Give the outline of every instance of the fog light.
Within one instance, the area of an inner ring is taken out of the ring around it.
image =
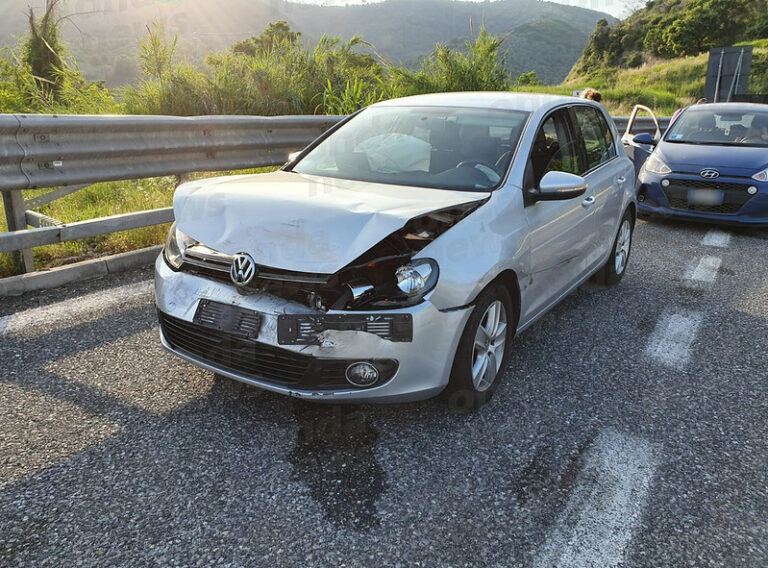
[[[662,187],[667,187],[670,185],[670,181],[667,179],[663,179],[661,182]]]
[[[758,192],[758,188],[755,186],[749,186],[747,190],[748,194],[753,195],[754,195]]]
[[[379,371],[373,364],[366,362],[356,362],[347,367],[345,375],[348,382],[353,385],[359,387],[367,387],[371,386],[377,382],[379,378]]]

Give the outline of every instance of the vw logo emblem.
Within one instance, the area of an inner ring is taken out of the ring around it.
[[[256,264],[252,257],[246,253],[238,253],[233,259],[230,274],[231,279],[235,284],[244,286],[251,282],[256,274]]]
[[[717,170],[711,169],[705,169],[700,172],[700,176],[706,179],[713,179],[718,178],[720,174]]]

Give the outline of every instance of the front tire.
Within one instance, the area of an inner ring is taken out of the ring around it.
[[[452,409],[464,411],[475,410],[490,400],[498,386],[507,361],[517,319],[510,293],[504,285],[496,282],[484,290],[477,298],[474,309],[466,325],[458,346],[446,393],[449,405]]]
[[[622,218],[613,245],[610,256],[606,263],[595,275],[597,281],[606,285],[613,286],[618,284],[626,271],[631,251],[632,240],[634,228],[634,219],[631,211],[628,209]]]

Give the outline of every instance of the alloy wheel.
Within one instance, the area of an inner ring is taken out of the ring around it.
[[[475,389],[480,392],[487,390],[493,383],[500,369],[503,359],[507,333],[507,315],[503,302],[496,300],[489,305],[480,321],[475,336],[472,363],[472,378]]]
[[[624,219],[619,230],[615,251],[615,262],[614,267],[616,275],[621,275],[624,271],[626,267],[630,251],[632,232],[629,220]]]

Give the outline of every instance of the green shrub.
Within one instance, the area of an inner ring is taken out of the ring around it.
[[[535,70],[519,75],[515,83],[515,86],[536,86],[543,85],[543,83],[538,77]]]
[[[636,68],[641,66],[643,62],[643,58],[642,58],[641,54],[636,52],[627,58],[626,66],[630,68]]]
[[[455,50],[440,44],[436,45],[433,53],[423,61],[421,69],[415,72],[403,67],[391,69],[394,95],[400,96],[438,92],[467,91],[499,91],[508,90],[511,85],[510,77],[506,69],[505,54],[501,49],[504,39],[496,37],[488,33],[485,28],[481,28],[476,38],[465,43],[466,52]]]
[[[0,112],[9,113],[25,112],[65,114],[69,113],[92,114],[117,112],[119,108],[112,95],[102,84],[90,82],[85,79],[74,61],[67,60],[65,48],[59,39],[58,20],[53,16],[57,2],[53,1],[44,15],[38,20],[30,10],[30,35],[15,49],[6,48],[0,51]]]

